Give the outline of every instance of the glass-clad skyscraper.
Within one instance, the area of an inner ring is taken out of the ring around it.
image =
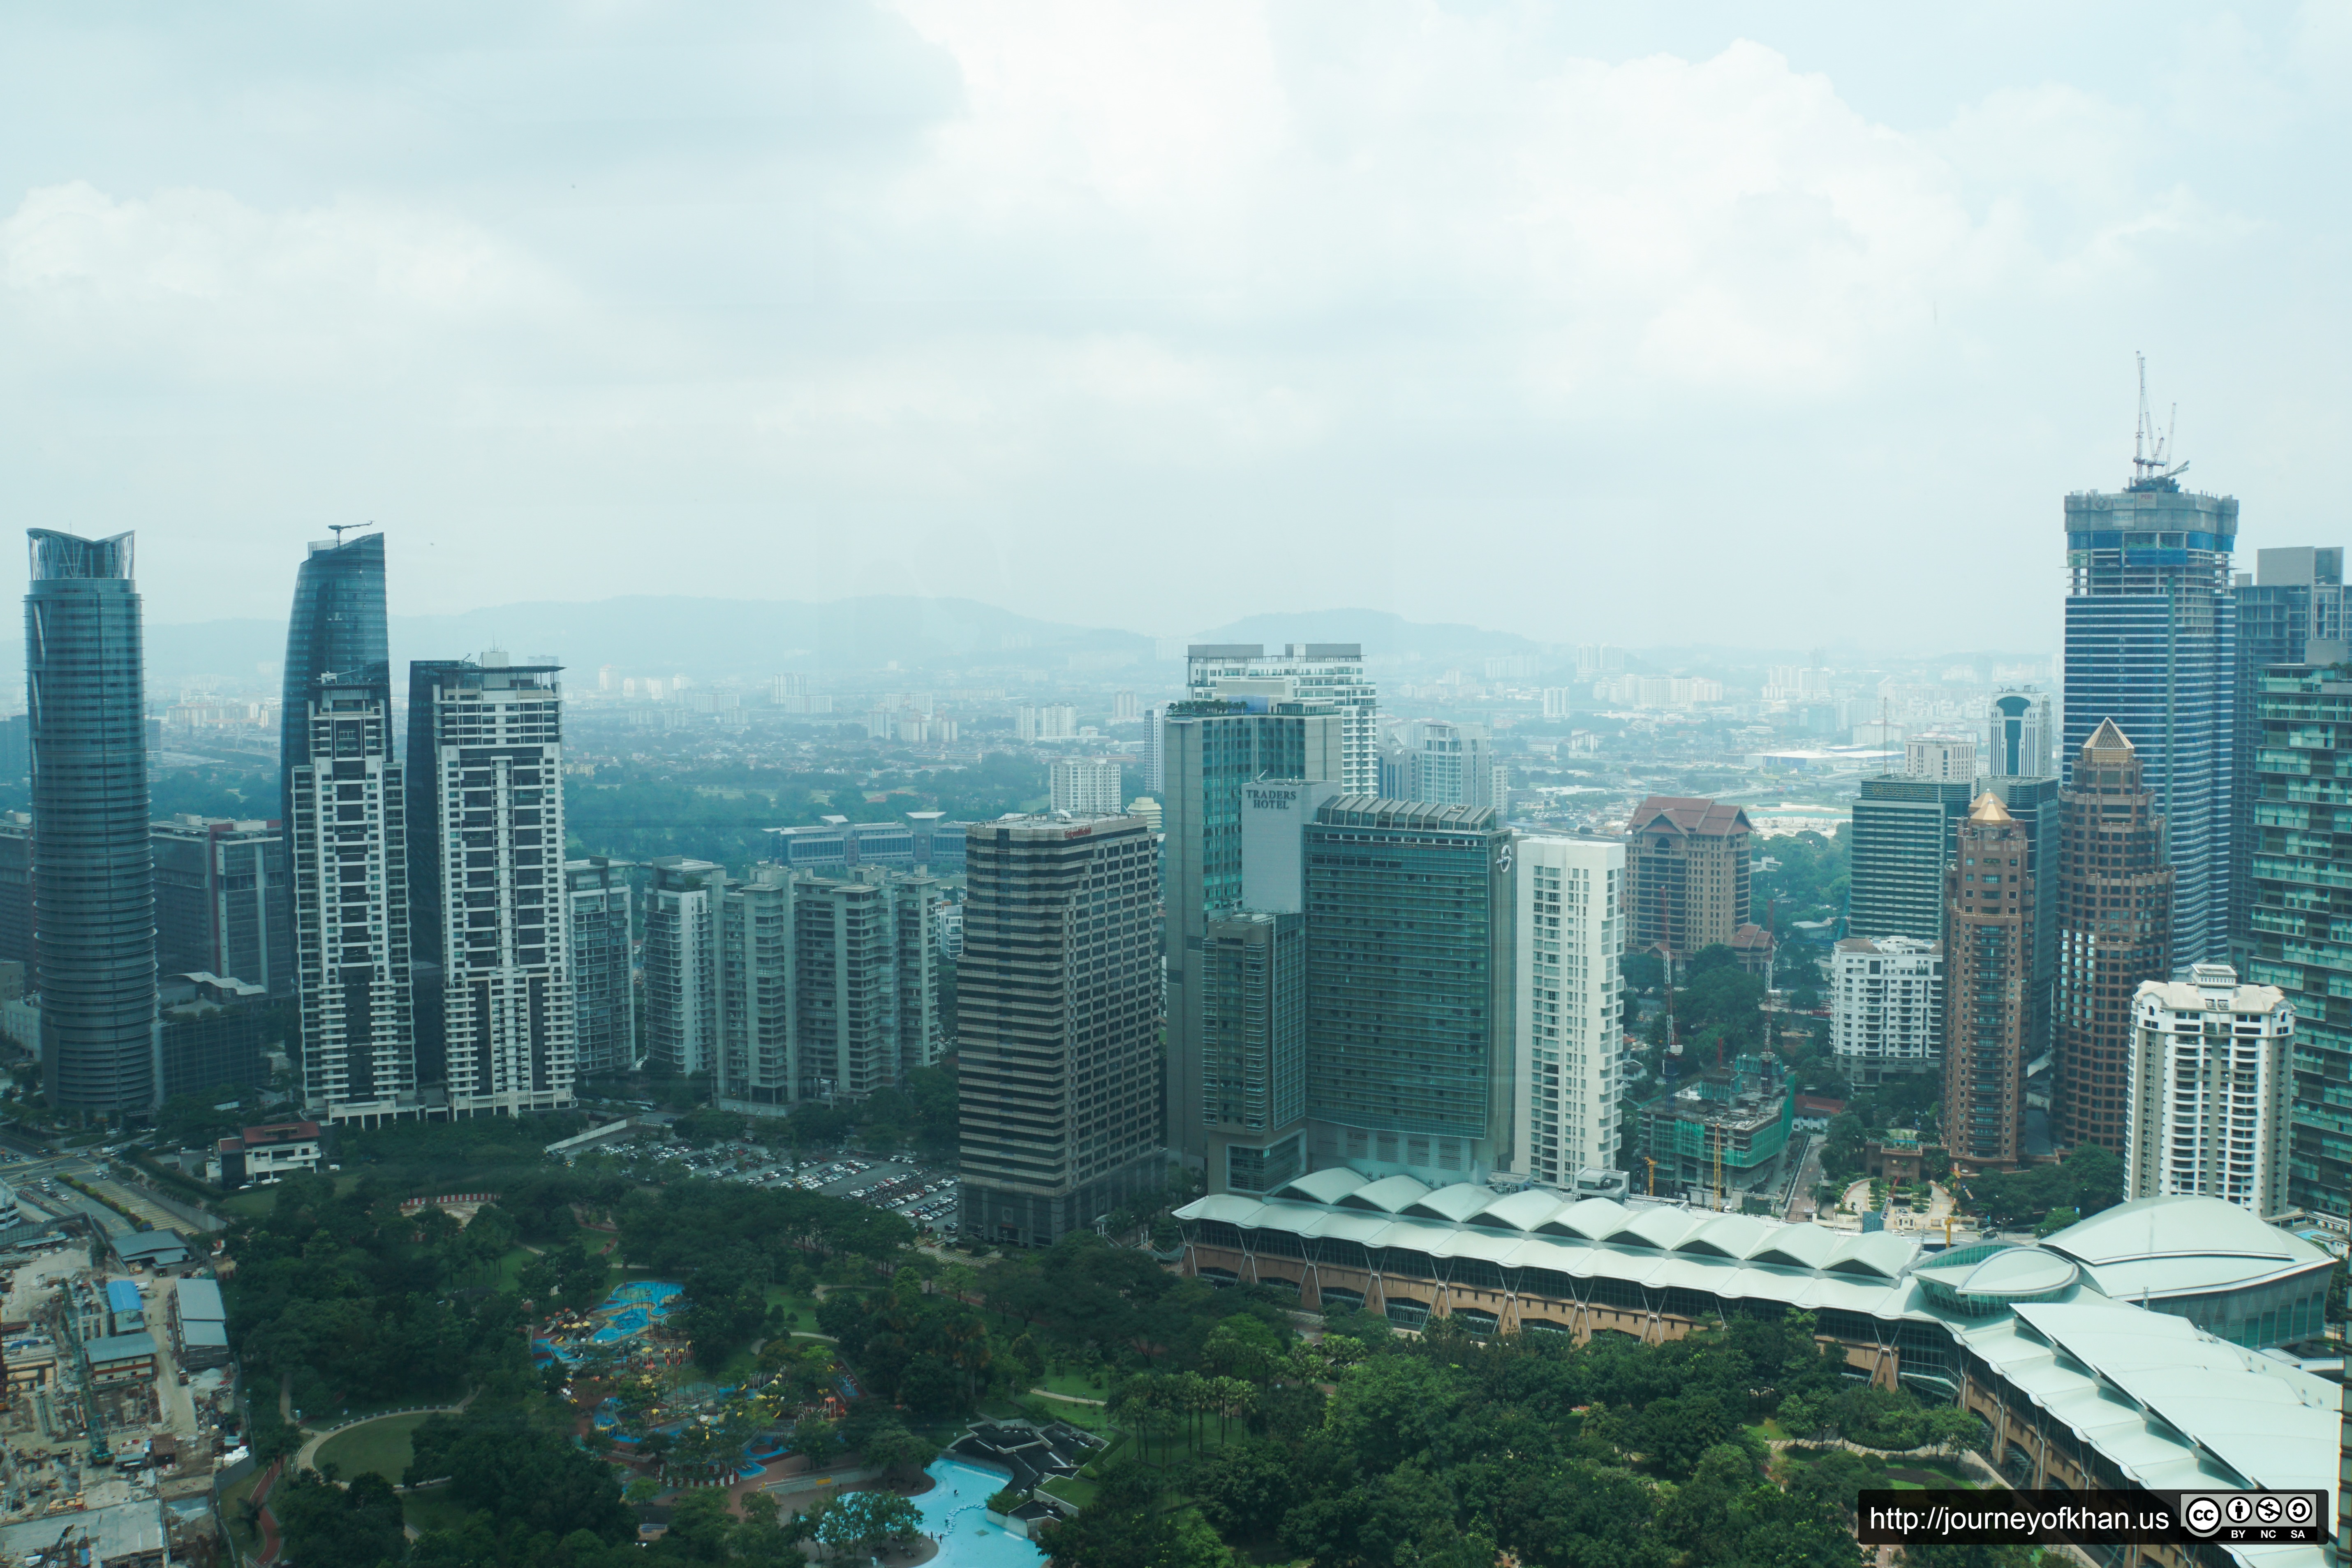
[[[26,668],[30,728],[32,820],[30,852],[34,941],[41,998],[41,1050],[45,1087],[52,1105],[65,1111],[143,1113],[158,1103],[160,1087],[155,918],[145,746],[141,599],[135,585],[131,533],[94,541],[47,530],[29,530],[30,584],[26,602]]]
[[[370,1122],[418,1112],[416,1037],[410,952],[408,868],[404,849],[404,776],[396,756],[385,618],[383,540],[373,534],[346,542],[315,542],[298,574],[286,665],[282,769],[289,867],[295,906],[296,965],[305,1096],[312,1115]]]
[[[2234,710],[2236,739],[2232,775],[2230,941],[2242,973],[2244,954],[2252,949],[2251,856],[2258,836],[2252,816],[2260,788],[2262,731],[2260,688],[2264,672],[2282,667],[2330,664],[2343,658],[2347,626],[2347,599],[2343,578],[2343,548],[2305,547],[2260,549],[2252,582],[2241,575],[2233,591],[2237,617]]]
[[[2220,962],[2227,956],[2236,626],[2230,570],[2240,511],[2236,499],[2188,493],[2161,468],[2142,465],[2144,474],[2120,492],[2080,492],[2064,499],[2069,591],[2066,605],[2063,758],[2070,784],[2080,751],[2101,723],[2111,720],[2132,739],[2168,836],[2168,858],[2176,877],[2172,963]]]

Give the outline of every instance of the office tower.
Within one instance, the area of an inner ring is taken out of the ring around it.
[[[1706,945],[1728,944],[1738,929],[1749,921],[1749,847],[1752,826],[1741,808],[1702,798],[1650,796],[1632,814],[1627,826],[1626,909],[1629,951],[1662,950],[1673,962],[1686,962]]]
[[[1856,1087],[1874,1087],[1891,1078],[1939,1069],[1942,1059],[1944,956],[1941,941],[1922,941],[1905,936],[1849,937],[1837,942],[1832,951],[1830,992],[1832,1052],[1843,1074]]]
[[[1621,1137],[1617,1100],[1623,1082],[1619,963],[1626,924],[1621,912],[1626,847],[1615,840],[1528,836],[1517,840],[1512,858],[1516,918],[1513,1009],[1513,1171],[1549,1184],[1572,1185],[1579,1170],[1614,1168]]]
[[[32,819],[27,812],[0,812],[0,963],[16,963],[26,966],[28,991],[37,991],[37,979],[32,973],[35,957],[33,935],[31,879]]]
[[[152,858],[149,838],[141,599],[135,584],[132,534],[94,541],[44,530],[30,530],[26,657],[31,743],[31,857],[36,965],[40,984],[42,1079],[51,1105],[60,1111],[131,1115],[150,1110],[158,1100],[157,974]]]
[[[1316,1161],[1408,1174],[1433,1184],[1478,1181],[1512,1167],[1515,918],[1512,835],[1486,807],[1448,806],[1341,795],[1321,805],[1306,828],[1305,905],[1308,926],[1309,1130]]]
[[[1864,778],[1853,810],[1848,933],[1856,938],[1902,937],[1927,943],[1938,942],[1944,935],[1945,869],[1953,851],[1957,828],[1973,805],[1971,783],[1906,774]]]
[[[488,651],[473,660],[415,660],[410,676],[407,805],[414,952],[441,968],[441,1016],[450,1115],[509,1114],[569,1106],[574,1099],[576,1052],[563,860],[561,667],[550,661],[515,664],[504,652]]]
[[[31,768],[30,737],[31,721],[29,714],[18,714],[0,719],[0,782],[21,783],[28,780]]]
[[[1998,693],[1991,700],[1987,736],[1986,772],[1993,778],[2018,776],[2056,776],[2051,764],[2052,717],[2050,697],[2037,690],[2013,690]]]
[[[1208,1131],[1211,1191],[1271,1193],[1306,1170],[1305,1142],[1307,1037],[1306,932],[1303,915],[1225,908],[1207,914],[1202,947],[1192,961],[1198,970],[1200,1120]]]
[[[2258,550],[2253,575],[2239,574],[2233,590],[2237,624],[2233,712],[2235,726],[2231,806],[2231,893],[2229,930],[2234,961],[2242,963],[2255,942],[2251,913],[2254,901],[2251,850],[2259,834],[2252,815],[2261,788],[2262,720],[2258,710],[2263,673],[2274,668],[2339,663],[2346,658],[2347,608],[2342,548],[2299,547]]]
[[[282,825],[274,822],[208,818],[184,814],[152,826],[159,964],[164,974],[203,972],[258,985],[270,995],[291,996],[294,991],[292,913]]]
[[[2230,837],[2234,741],[2235,613],[2230,570],[2240,510],[2236,499],[2183,492],[2162,458],[2135,456],[2136,478],[2119,493],[2072,493],[2065,500],[2069,588],[2065,615],[2063,759],[2070,769],[2096,726],[2111,721],[2135,741],[2158,816],[2165,821],[2173,875],[2171,956],[2181,963],[2227,960]]]
[[[1120,763],[1110,759],[1056,759],[1048,770],[1051,810],[1079,816],[1117,815],[1120,811],[1122,785]]]
[[[1158,801],[1150,796],[1139,795],[1129,802],[1125,809],[1128,814],[1142,816],[1156,837],[1161,830],[1161,807]]]
[[[410,898],[405,845],[405,772],[395,756],[384,597],[384,542],[371,533],[344,542],[313,542],[297,576],[285,665],[280,758],[305,1097],[314,1115],[369,1122],[417,1111],[417,1021],[410,946]]]
[[[638,1061],[635,988],[633,983],[634,902],[625,871],[629,864],[601,856],[563,862],[567,902],[566,920],[572,984],[576,1069],[580,1078],[633,1071]]]
[[[2132,1000],[2142,982],[2168,978],[2173,960],[2173,873],[2166,859],[2167,828],[2138,752],[2111,719],[2102,722],[2073,761],[2073,784],[2063,793],[2053,1083],[2051,1111],[2053,1137],[2065,1146],[2096,1143],[2120,1152],[2124,1147]]]
[[[2229,965],[2197,964],[2186,981],[2146,981],[2139,985],[2133,1000],[2125,1158],[2125,1199],[2185,1194],[2220,1198],[2263,1219],[2287,1209],[2294,1012],[2276,987],[2245,984]]]
[[[1499,811],[1504,804],[1496,795],[1496,768],[1493,759],[1491,735],[1486,726],[1423,720],[1404,727],[1407,773],[1404,780],[1408,794],[1396,797],[1439,805],[1492,806]]]
[[[1139,817],[1067,819],[1028,817],[973,825],[968,835],[964,953],[958,973],[961,1234],[1003,1245],[1045,1246],[1159,1190],[1165,1179],[1159,1067],[1160,936],[1151,839]]]
[[[2281,988],[2296,1016],[2292,1144],[2287,1205],[2339,1220],[2352,1218],[2352,1110],[2343,1088],[2352,1078],[2352,950],[2337,935],[2352,921],[2352,893],[2343,871],[2352,861],[2352,670],[2338,668],[2271,668],[2255,682],[2261,735],[2254,753],[2259,773],[2251,842],[2242,848],[2252,873],[2245,974],[2252,984]]]
[[[1378,689],[1366,674],[1360,644],[1288,644],[1282,652],[1269,655],[1260,644],[1192,645],[1187,653],[1187,686],[1193,699],[1249,698],[1328,703],[1341,720],[1341,770],[1336,780],[1349,793],[1371,795],[1379,792]]]
[[[1906,773],[1910,777],[1966,784],[1972,783],[1977,773],[1977,746],[1972,737],[1928,734],[1910,737],[1906,742]]]
[[[271,1026],[277,1011],[265,987],[236,979],[201,973],[163,975],[160,984],[160,1060],[163,1099],[268,1084],[267,1047],[275,1038]]]
[[[1955,1161],[1979,1166],[2014,1167],[2024,1155],[2025,1077],[2030,1025],[2035,891],[2026,833],[1990,791],[1981,796],[1956,832],[1956,855],[1947,873],[1943,1123],[1948,1151]]]
[[[1219,1130],[1203,1118],[1210,1102],[1205,1083],[1198,954],[1213,912],[1249,907],[1244,896],[1244,830],[1252,813],[1249,790],[1262,780],[1335,781],[1343,763],[1344,718],[1327,703],[1213,699],[1173,704],[1164,724],[1168,790],[1163,799],[1167,1037],[1166,1069],[1167,1144],[1188,1167],[1206,1170],[1213,1183],[1227,1158],[1220,1152],[1226,1138],[1237,1133],[1258,1139],[1257,1130]]]
[[[719,907],[727,880],[723,868],[713,862],[681,857],[661,857],[646,863],[651,875],[646,894],[642,962],[645,1007],[644,1047],[648,1064],[682,1077],[715,1072],[719,1060]]]

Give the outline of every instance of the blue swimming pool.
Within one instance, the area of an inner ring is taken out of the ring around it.
[[[986,1518],[985,1500],[1007,1483],[1005,1476],[950,1458],[935,1461],[927,1471],[938,1484],[913,1500],[922,1514],[924,1532],[942,1538],[939,1563],[951,1568],[1036,1568],[1046,1555],[1031,1542],[1008,1532]]]

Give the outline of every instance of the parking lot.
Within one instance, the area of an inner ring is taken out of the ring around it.
[[[871,1205],[908,1218],[922,1233],[948,1239],[958,1232],[957,1179],[952,1172],[911,1162],[873,1159],[846,1153],[794,1165],[789,1158],[757,1143],[727,1143],[702,1150],[669,1150],[664,1158],[687,1174],[775,1189],[792,1187]]]

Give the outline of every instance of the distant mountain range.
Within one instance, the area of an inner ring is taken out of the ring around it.
[[[1257,615],[1179,640],[1042,620],[967,599],[874,595],[824,603],[645,595],[586,603],[530,602],[448,616],[392,617],[389,627],[395,668],[412,658],[467,656],[492,647],[520,655],[552,654],[583,674],[609,663],[630,674],[712,676],[791,670],[882,669],[893,661],[908,669],[945,664],[1061,664],[1072,656],[1097,668],[1150,662],[1182,642],[1355,642],[1373,659],[1435,658],[1535,650],[1538,645],[1515,634],[1412,621],[1381,610],[1344,609]],[[146,627],[147,660],[152,677],[177,679],[204,674],[247,680],[284,659],[284,622],[236,619]]]

